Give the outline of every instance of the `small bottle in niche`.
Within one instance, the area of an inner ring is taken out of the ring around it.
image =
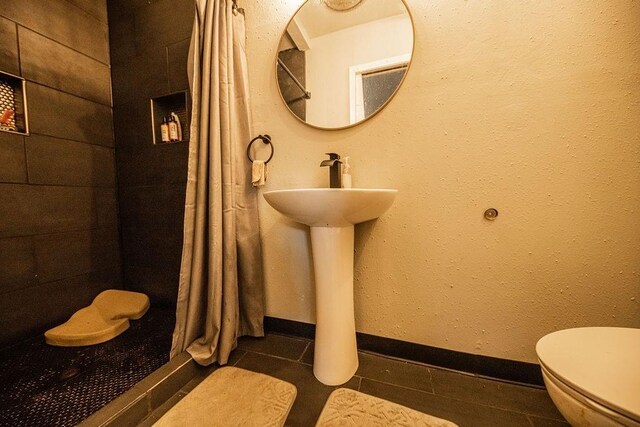
[[[178,125],[177,124],[173,117],[173,113],[171,113],[168,119],[169,137],[171,142],[174,142],[179,141]]]
[[[11,125],[11,120],[14,115],[15,115],[15,111],[13,109],[9,108],[4,111],[4,112],[0,118],[0,124],[7,126]]]
[[[178,136],[178,141],[182,141],[183,139],[182,130],[182,126],[180,120],[178,116],[175,112],[172,112],[171,115],[172,118],[175,123],[176,123]]]
[[[162,123],[160,127],[161,129],[161,139],[163,143],[170,142],[169,126],[167,122],[167,118],[163,117]]]

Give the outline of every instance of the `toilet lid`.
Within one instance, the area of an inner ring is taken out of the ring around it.
[[[536,351],[541,364],[559,380],[573,389],[612,410],[627,416],[636,421],[640,421],[640,329],[604,327],[589,327],[563,330],[549,334],[538,341]]]

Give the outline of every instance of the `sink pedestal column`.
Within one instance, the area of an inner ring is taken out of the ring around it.
[[[311,238],[315,276],[316,304],[316,327],[313,371],[316,378],[326,385],[338,385],[346,383],[356,372],[358,365],[354,312],[353,272],[354,252],[354,225],[343,227],[311,227]]]
[[[397,190],[384,189],[319,188],[267,191],[263,196],[271,206],[294,221],[310,226],[315,275],[316,309],[316,319],[315,356],[313,370],[317,379],[328,385],[338,385],[347,382],[355,373],[358,367],[358,359],[355,329],[353,284],[354,238],[354,225],[377,218],[389,208],[397,194]]]

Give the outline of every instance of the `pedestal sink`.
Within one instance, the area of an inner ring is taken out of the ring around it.
[[[316,291],[316,328],[313,372],[317,379],[327,385],[338,385],[347,382],[355,373],[358,367],[354,314],[353,285],[354,225],[377,218],[390,207],[398,190],[384,189],[344,189],[312,188],[269,191],[264,193],[264,197],[271,206],[294,221],[310,226]]]

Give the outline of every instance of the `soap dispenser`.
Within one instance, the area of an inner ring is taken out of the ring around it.
[[[350,171],[349,156],[347,156],[342,159],[342,187],[345,188],[352,188],[352,179]]]

